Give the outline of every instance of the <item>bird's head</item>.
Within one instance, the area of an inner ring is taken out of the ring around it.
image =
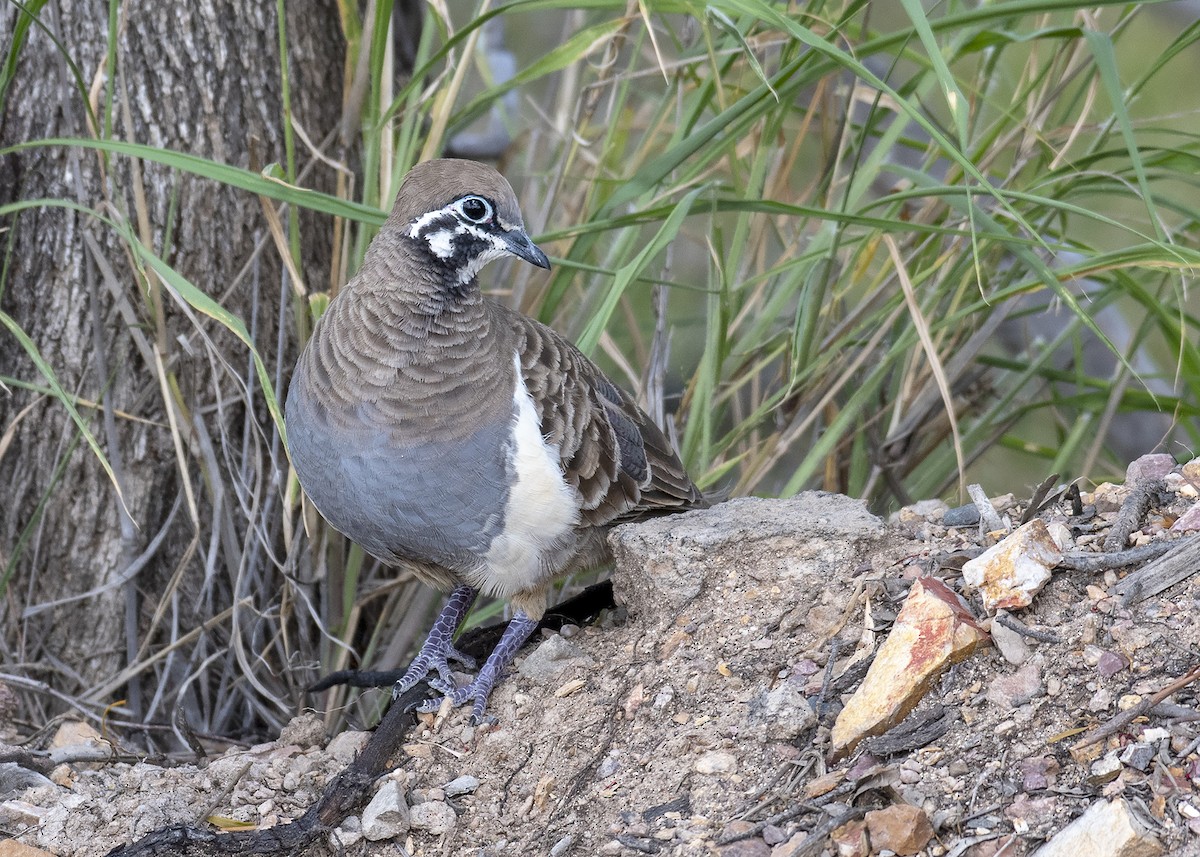
[[[462,287],[471,283],[485,264],[506,255],[512,255],[543,268],[551,267],[545,253],[532,242],[525,229],[514,191],[504,177],[488,166],[470,160],[441,159],[423,162],[413,167],[401,184],[386,228],[394,229],[417,245],[418,252],[429,254],[431,263],[445,269]]]

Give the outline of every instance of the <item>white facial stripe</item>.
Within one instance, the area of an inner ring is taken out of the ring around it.
[[[486,264],[503,256],[509,252],[507,247],[499,236],[485,232],[469,224],[460,224],[456,229],[456,234],[470,234],[484,242],[488,242],[492,245],[469,260],[459,272],[459,282],[464,285],[472,280]]]
[[[510,253],[509,249],[501,237],[470,223],[462,222],[453,204],[422,215],[412,221],[408,230],[408,236],[414,239],[424,238],[434,255],[443,260],[451,259],[455,252],[455,237],[462,235],[470,235],[482,242],[491,245],[468,260],[458,272],[458,281],[464,286],[477,276],[480,270],[488,263]],[[453,216],[456,222],[454,226],[441,228],[426,232],[430,225],[448,215]],[[499,225],[506,229],[519,228],[498,219]]]
[[[458,275],[459,282],[464,285],[471,281],[487,263],[504,256],[506,252],[493,247],[485,250],[475,257],[471,259],[459,270]]]
[[[426,234],[425,239],[429,245],[431,251],[437,256],[442,259],[448,259],[454,254],[453,239],[455,233],[448,229],[440,229]]]
[[[411,221],[408,233],[409,237],[415,239],[419,237],[424,228],[434,221],[448,214],[456,214],[451,207],[446,207],[435,211],[428,212],[418,217]]]

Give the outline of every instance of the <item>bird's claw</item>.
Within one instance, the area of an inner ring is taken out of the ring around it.
[[[453,661],[471,670],[475,669],[475,659],[461,652],[450,643],[437,649],[427,650],[423,649],[414,660],[405,674],[394,686],[392,695],[395,700],[422,681],[431,672],[436,672],[438,677],[427,682],[430,686],[445,693],[441,686],[455,687],[450,662]]]
[[[433,698],[428,698],[417,705],[415,710],[420,713],[436,713],[440,707],[440,700]]]
[[[462,687],[456,687],[448,661],[453,660],[473,667],[474,661],[454,648],[450,640],[450,634],[444,629],[431,633],[421,651],[395,689],[394,698],[410,689],[423,680],[436,692],[442,694],[443,699],[428,699],[418,705],[417,710],[424,713],[438,711],[445,699],[456,707],[472,702],[471,724],[478,725],[484,721],[483,713],[492,690],[515,654],[534,631],[537,623],[521,610],[517,612],[491,654],[474,679]],[[425,679],[430,672],[437,672],[436,678]],[[448,607],[455,603],[453,597]]]
[[[444,700],[449,700],[453,707],[459,707],[471,700],[472,705],[471,725],[475,726],[484,722],[483,712],[491,690],[491,685],[478,679],[462,687],[455,686],[452,681],[443,681],[438,677],[427,682],[430,687],[438,693],[442,694],[442,698],[430,698],[419,704],[416,710],[422,713],[433,713],[439,710]]]
[[[427,682],[432,689],[451,699],[457,705],[462,703],[455,699],[458,692],[458,688],[449,675],[433,679]]]

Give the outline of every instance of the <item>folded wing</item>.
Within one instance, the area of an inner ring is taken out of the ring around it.
[[[707,505],[662,431],[637,406],[631,397],[609,380],[593,362],[553,330],[523,316],[512,314],[524,380],[537,409],[543,435],[558,447],[566,480],[578,490],[584,502],[581,511],[583,525],[600,526],[644,515]]]

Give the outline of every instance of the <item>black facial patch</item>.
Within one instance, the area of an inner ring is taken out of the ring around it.
[[[452,213],[447,213],[436,218],[415,225],[409,235],[428,256],[430,264],[451,274],[451,279],[457,282],[461,280],[459,273],[468,270],[471,262],[477,259],[484,253],[495,249],[494,243],[486,235],[489,226],[464,223]]]

